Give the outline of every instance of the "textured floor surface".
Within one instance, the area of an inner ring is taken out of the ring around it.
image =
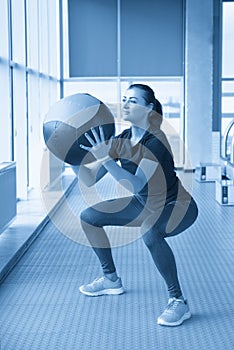
[[[234,318],[234,275],[233,271],[234,261],[234,207],[221,207],[215,200],[214,183],[200,183],[194,182],[194,196],[198,203],[200,214],[196,223],[184,233],[168,240],[175,254],[184,295],[188,299],[193,316],[181,326],[172,328],[158,326],[156,322],[157,317],[163,310],[167,302],[167,293],[164,283],[155,268],[150,256],[141,239],[137,239],[138,234],[136,229],[109,228],[109,233],[116,247],[113,251],[115,261],[127,292],[120,296],[105,296],[92,298],[79,294],[78,286],[90,281],[101,274],[98,262],[91,249],[85,245],[85,239],[79,225],[78,213],[93,199],[91,192],[81,196],[77,187],[72,191],[63,207],[58,211],[10,274],[0,286],[0,350],[140,350],[234,350],[233,322]],[[109,188],[103,182],[100,186],[100,193]],[[116,237],[121,236],[116,242]]]

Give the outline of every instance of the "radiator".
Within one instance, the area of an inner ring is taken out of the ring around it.
[[[0,233],[6,228],[16,215],[16,166],[15,162],[0,162]]]

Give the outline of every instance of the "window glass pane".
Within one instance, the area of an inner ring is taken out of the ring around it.
[[[54,80],[50,80],[49,83],[49,87],[50,91],[49,95],[50,97],[49,104],[50,106],[58,100],[60,95],[60,85],[59,81]]]
[[[161,1],[149,0],[135,0],[133,1],[121,1],[121,76],[178,76],[183,74],[183,0],[165,0]]]
[[[11,126],[10,103],[10,93],[9,70],[9,44],[8,21],[8,6],[7,1],[1,1],[0,8],[0,26],[1,30],[0,47],[0,161],[11,161]]]
[[[69,41],[69,59],[70,77],[116,76],[117,72],[117,0],[104,0],[100,1],[86,0],[68,0],[68,7]]]
[[[0,62],[0,119],[0,161],[10,161],[12,156],[11,153],[11,124],[10,103],[10,96],[9,73],[9,68],[8,64]]]
[[[230,125],[233,123],[234,119],[234,80],[232,81],[223,81],[222,84],[222,122],[221,133],[222,143],[221,141],[222,147],[222,156],[230,158],[230,148],[232,140],[232,138],[234,135],[234,125],[230,130]]]
[[[18,63],[19,64],[25,65],[25,21],[24,4],[24,0],[12,0],[11,2],[12,16],[12,59],[13,61]]]
[[[37,2],[31,1],[32,0],[27,0],[27,63],[28,67],[29,67],[35,70],[38,70],[38,48],[39,50],[38,43],[39,38],[38,17],[38,13]]]
[[[59,69],[60,54],[59,49],[59,10],[58,5],[59,7],[59,2],[56,0],[50,0],[48,3],[48,14],[49,18],[48,25],[49,25],[48,29],[49,51],[49,74],[54,77],[58,77]]]
[[[60,83],[55,79],[51,79],[49,75],[56,77],[59,69],[58,64],[59,60],[58,47],[58,23],[59,15],[58,8],[59,2],[56,0],[46,1],[36,1],[35,5],[31,0],[28,0],[27,6],[28,16],[28,47],[28,54],[29,66],[37,72],[28,71],[28,128],[29,132],[28,137],[29,175],[29,188],[38,188],[40,185],[40,173],[41,161],[43,154],[43,148],[45,145],[43,135],[43,120],[50,106],[58,99],[60,92]],[[40,72],[44,74],[38,74]]]
[[[42,133],[41,131],[42,127],[40,119],[39,108],[39,79],[37,75],[29,75],[28,78],[28,122],[29,128],[28,143],[29,165],[29,187],[37,187],[39,183],[40,169],[40,161],[42,154],[42,140],[41,142]]]
[[[40,1],[38,2],[39,8],[38,7],[39,19],[39,70],[45,74],[49,75],[49,55],[48,28],[48,2],[46,1]]]
[[[221,148],[222,156],[228,161],[232,160],[231,153],[231,146],[232,140],[234,136],[234,63],[233,65],[234,59],[234,1],[229,1],[227,2],[223,2],[223,16],[222,20],[223,24],[222,43],[223,44],[222,51],[222,78],[227,80],[222,80],[222,108],[221,131]]]
[[[17,179],[17,197],[23,199],[27,199],[27,131],[26,108],[26,80],[25,71],[22,69],[13,69],[13,106],[14,128],[14,161],[16,161]]]
[[[44,142],[42,131],[44,117],[51,104],[57,100],[60,94],[60,84],[57,79],[51,79],[50,75],[57,77],[60,69],[59,64],[59,1],[55,0],[48,1],[16,0],[7,1],[3,0],[0,6],[0,22],[1,32],[0,51],[0,161],[15,160],[17,164],[17,197],[26,200],[28,187],[38,187],[40,183],[40,156],[43,152]],[[9,47],[12,47],[12,58],[9,57]],[[27,62],[25,50],[27,46]],[[14,61],[10,66],[10,59]],[[8,25],[8,14],[10,19]]]
[[[8,52],[9,45],[9,41],[8,22],[8,6],[7,1],[1,1],[0,8],[0,26],[1,30],[0,49],[0,64],[1,64],[3,59],[6,60],[10,59],[9,58],[9,50]]]
[[[65,83],[64,88],[64,92],[65,96],[66,96],[77,93],[88,93],[99,99],[109,107],[114,115],[115,116],[117,117],[117,113],[118,105],[117,107],[118,99],[118,90],[117,83],[115,80],[114,82],[108,81],[81,81],[79,82],[69,82]]]
[[[40,103],[40,114],[42,121],[50,105],[50,94],[49,83],[49,79],[42,79],[42,77],[39,81],[39,85]]]
[[[222,84],[222,97],[223,95],[222,102],[222,114],[227,118],[233,117],[234,115],[234,80],[232,81],[223,81]]]
[[[58,99],[59,93],[59,83],[54,80],[44,78],[40,78],[34,74],[29,74],[28,79],[28,122],[29,126],[28,128],[29,132],[28,139],[29,168],[29,186],[34,188],[38,188],[40,184],[40,180],[41,162],[43,155],[43,147],[46,146],[44,141],[43,134],[43,122],[46,114],[50,106]]]
[[[63,77],[67,79],[68,77],[69,79],[69,48],[68,50],[69,45],[68,38],[69,40],[68,29],[68,25],[69,27],[68,20],[68,4],[67,0],[62,0],[62,21],[63,43]]]
[[[223,51],[222,64],[222,76],[225,77],[234,78],[234,63],[233,65],[234,59],[234,3],[233,1],[231,2],[224,2],[223,5],[223,37],[222,41],[223,43],[223,48],[222,53]]]

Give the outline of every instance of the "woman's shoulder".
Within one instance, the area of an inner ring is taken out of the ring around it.
[[[161,130],[157,130],[156,132],[153,130],[150,129],[146,131],[144,136],[142,140],[142,143],[145,144],[152,144],[156,145],[157,144],[159,145],[165,139],[164,134]]]
[[[162,130],[160,129],[158,130],[156,130],[156,132],[153,130],[148,130],[145,134],[145,136],[142,141],[143,145],[148,149],[155,154],[163,156],[163,154],[164,154],[168,152],[172,155],[172,153],[171,148],[166,136]]]

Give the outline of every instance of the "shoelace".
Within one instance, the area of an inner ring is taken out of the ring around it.
[[[100,277],[99,277],[94,280],[91,284],[92,286],[95,282],[95,284],[98,283],[99,283],[99,284],[103,282],[105,278],[104,276]]]
[[[177,308],[178,304],[182,302],[183,303],[184,301],[180,299],[172,298],[170,298],[166,309],[166,312],[175,312],[173,311]]]

